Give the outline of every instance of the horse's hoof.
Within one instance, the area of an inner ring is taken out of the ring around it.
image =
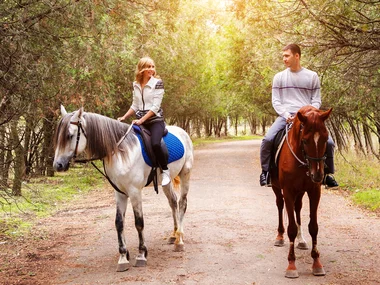
[[[298,278],[299,276],[298,271],[296,270],[286,270],[286,272],[285,277],[288,278]]]
[[[319,268],[314,268],[312,269],[314,277],[315,276],[324,276],[326,275],[325,271],[323,267]]]
[[[121,263],[117,265],[117,270],[115,271],[120,272],[126,271],[130,268],[130,264],[129,262],[127,263]]]
[[[184,246],[184,244],[176,244],[174,248],[174,251],[177,252],[181,252],[185,251]]]
[[[274,245],[278,247],[283,247],[285,243],[283,239],[279,239],[281,240],[276,240]]]
[[[147,259],[144,257],[136,257],[136,262],[134,266],[137,267],[145,267],[147,264]]]
[[[169,237],[168,242],[168,244],[174,244],[176,240],[176,237]]]
[[[298,249],[304,250],[308,250],[309,249],[307,243],[305,242],[299,242],[297,246]]]

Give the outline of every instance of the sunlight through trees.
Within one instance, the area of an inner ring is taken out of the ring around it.
[[[156,61],[158,74],[164,79],[166,92],[163,104],[167,123],[181,126],[193,136],[219,136],[234,135],[240,124],[247,124],[251,134],[263,134],[273,119],[274,112],[271,106],[271,84],[273,75],[284,68],[281,59],[281,47],[290,42],[299,43],[303,49],[302,65],[318,72],[322,81],[323,108],[334,107],[329,127],[339,147],[347,147],[353,139],[356,150],[379,158],[380,122],[379,89],[380,55],[379,26],[380,2],[367,0],[328,1],[324,0],[257,1],[241,0],[212,1],[208,0],[162,0],[158,1],[134,0],[75,1],[71,0],[5,0],[0,3],[0,165],[1,173],[0,188],[7,192],[11,188],[17,194],[18,181],[34,175],[53,175],[51,167],[52,156],[51,137],[59,116],[58,108],[62,102],[70,111],[82,106],[87,110],[116,118],[130,106],[134,67],[139,57],[149,55]]]

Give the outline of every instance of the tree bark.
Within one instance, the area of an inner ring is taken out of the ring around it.
[[[12,195],[17,196],[21,196],[21,188],[24,170],[24,159],[23,161],[24,155],[24,149],[19,139],[17,121],[12,121],[11,126],[11,130],[12,144],[14,151],[15,154],[14,159],[14,174],[12,190]]]

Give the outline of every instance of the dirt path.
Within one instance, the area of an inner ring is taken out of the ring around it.
[[[378,217],[367,214],[349,204],[347,200],[335,192],[323,190],[319,214],[319,249],[327,275],[323,277],[312,277],[310,251],[296,250],[300,278],[294,280],[286,279],[284,274],[287,263],[288,241],[283,248],[273,247],[277,225],[277,217],[274,196],[271,189],[258,186],[259,166],[259,141],[236,141],[203,146],[197,149],[194,170],[192,176],[185,227],[185,252],[173,252],[173,248],[166,240],[172,228],[171,212],[162,190],[157,196],[152,188],[145,188],[144,193],[145,236],[149,252],[147,268],[133,268],[119,274],[115,271],[118,258],[116,232],[114,228],[115,208],[112,191],[95,192],[92,196],[46,220],[37,227],[35,238],[22,245],[0,244],[3,261],[14,266],[12,270],[0,271],[0,276],[4,284],[155,284],[200,284],[204,285],[223,284],[293,284],[380,284],[380,271],[378,267],[380,255],[379,247],[376,240],[380,233],[380,221]],[[129,204],[127,211],[126,233],[132,260],[137,253],[138,240],[134,226],[132,210]],[[307,232],[308,200],[305,194],[303,214],[304,235],[310,247],[310,237]]]

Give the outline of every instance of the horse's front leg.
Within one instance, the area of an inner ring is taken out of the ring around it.
[[[138,233],[139,243],[139,252],[137,256],[136,257],[136,261],[135,266],[138,267],[145,267],[147,263],[148,250],[147,249],[145,243],[144,234],[143,229],[144,231],[144,223],[142,207],[141,190],[136,190],[138,191],[135,195],[131,196],[131,203],[132,203],[135,220],[135,227]]]
[[[298,278],[299,276],[295,263],[296,260],[294,247],[294,242],[297,235],[297,227],[294,214],[294,199],[292,198],[286,197],[284,193],[285,203],[285,205],[287,210],[288,218],[289,222],[287,230],[288,235],[290,242],[288,257],[288,268],[287,266],[285,277],[290,278]]]
[[[272,188],[276,196],[276,203],[278,211],[278,222],[277,235],[274,246],[275,245],[280,247],[284,246],[284,234],[285,230],[283,222],[283,217],[284,201],[281,189],[277,187],[272,184]]]
[[[304,194],[303,192],[302,194],[298,195],[295,202],[295,210],[297,225],[297,230],[298,228],[297,234],[297,238],[298,242],[297,247],[298,249],[307,250],[308,248],[307,242],[306,241],[303,236],[302,228],[301,223],[301,217],[302,201]]]
[[[310,213],[309,232],[312,238],[312,245],[311,256],[313,259],[312,271],[314,276],[323,276],[326,274],[322,264],[320,260],[320,254],[317,248],[317,242],[318,228],[317,215],[318,207],[320,199],[320,187],[318,191],[318,189],[309,194],[308,192],[310,203]]]
[[[126,244],[124,234],[124,226],[125,214],[127,206],[128,200],[128,196],[117,192],[115,192],[116,204],[116,213],[115,224],[118,238],[119,250],[120,255],[117,267],[117,271],[120,272],[128,270],[130,266],[129,259],[129,252],[126,247]]]

